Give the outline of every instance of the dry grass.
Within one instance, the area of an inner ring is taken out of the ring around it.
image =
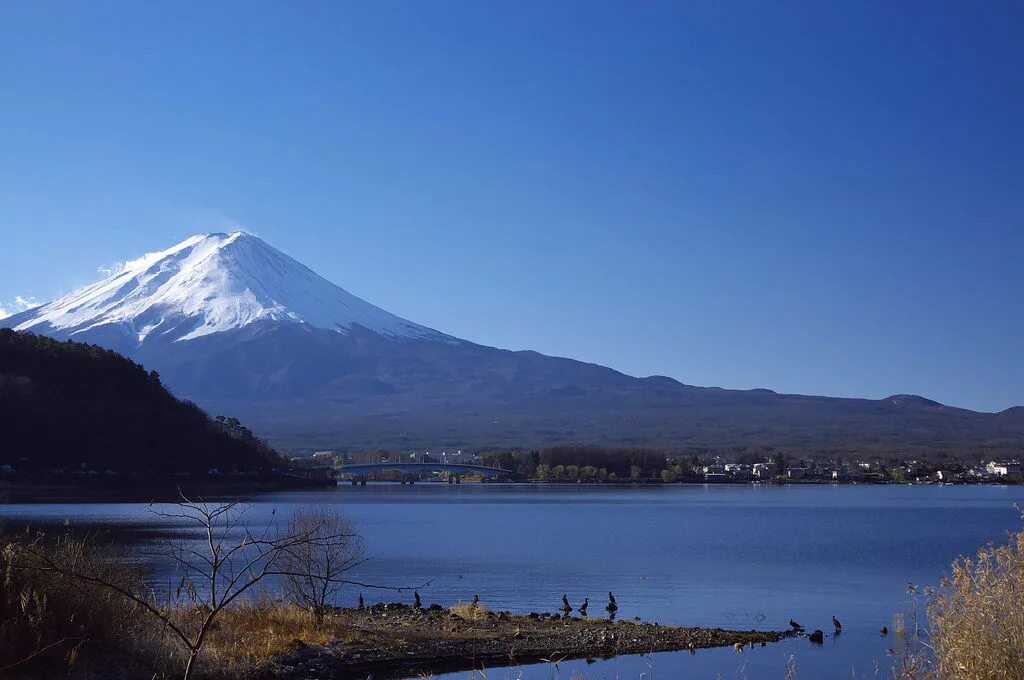
[[[311,611],[282,602],[266,599],[242,604],[224,610],[207,640],[200,667],[204,675],[216,677],[243,677],[268,667],[275,657],[292,649],[297,639],[308,645],[321,645],[346,639],[346,632],[333,624],[329,615],[320,626]]]
[[[898,678],[912,680],[1024,680],[1024,531],[1020,531],[1005,546],[990,545],[980,549],[975,557],[962,557],[953,563],[951,577],[943,579],[940,588],[925,591],[926,626],[918,621],[915,610],[907,617],[897,616],[892,631],[902,650],[894,674]]]
[[[35,555],[44,554],[54,564],[106,580],[137,592],[144,590],[141,572],[116,560],[112,551],[96,544],[92,537],[76,538],[69,535],[48,541],[42,535],[0,536],[0,641],[0,676],[15,675],[34,667],[77,666],[84,673],[94,651],[118,652],[124,657],[120,663],[151,666],[151,659],[163,656],[162,637],[139,607],[111,590],[86,584],[43,568]]]
[[[479,604],[465,603],[460,602],[452,605],[449,609],[450,613],[465,620],[474,621],[487,620],[490,611],[484,606]]]
[[[180,677],[183,653],[154,617],[137,604],[109,588],[93,585],[54,572],[33,555],[42,554],[55,564],[76,573],[95,576],[137,594],[147,592],[139,569],[124,565],[112,551],[96,544],[92,537],[76,538],[67,535],[49,541],[42,536],[0,537],[0,677],[22,673],[36,678],[40,672],[55,676],[70,673],[89,677],[99,666],[111,671],[112,653],[123,676]],[[242,603],[222,611],[208,638],[199,667],[203,677],[244,677],[268,666],[275,656],[288,651],[297,639],[311,645],[347,640],[352,633],[329,617],[318,627],[314,615],[308,610],[269,597]],[[194,608],[160,606],[183,630],[193,629],[205,613]]]
[[[980,550],[975,558],[962,558],[954,563],[951,578],[943,582],[942,587],[931,595],[927,608],[936,676],[942,680],[974,680],[981,678],[1004,680],[1024,680],[1024,532],[1020,532],[1005,546],[990,545]]]

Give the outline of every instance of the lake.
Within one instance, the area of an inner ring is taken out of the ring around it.
[[[802,639],[736,653],[730,648],[617,659],[488,671],[487,678],[568,678],[575,672],[591,678],[783,678],[791,656],[799,678],[885,678],[891,662],[885,652],[895,642],[878,631],[883,625],[892,630],[893,614],[908,607],[907,584],[934,585],[953,559],[1022,527],[1014,503],[1024,501],[1024,487],[977,486],[682,485],[621,487],[575,485],[373,484],[363,487],[269,494],[254,499],[247,521],[265,524],[274,508],[285,517],[295,505],[338,504],[358,526],[374,559],[359,569],[360,580],[394,584],[431,584],[419,590],[425,603],[468,602],[475,593],[488,608],[524,612],[557,610],[564,592],[574,605],[589,597],[591,614],[602,614],[608,590],[619,600],[619,618],[639,617],[667,624],[784,630],[792,617],[809,628],[832,633],[831,616],[841,619],[845,632],[819,646]],[[0,518],[46,522],[70,521],[142,528],[168,522],[151,516],[145,504],[0,505]],[[412,598],[364,590],[367,602]],[[358,593],[351,589],[339,604],[353,605]],[[151,554],[158,577],[168,567]],[[467,678],[470,673],[455,673],[444,678]]]

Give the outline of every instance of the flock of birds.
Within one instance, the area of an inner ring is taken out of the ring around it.
[[[609,590],[607,603],[605,610],[614,617],[618,607],[614,594]],[[562,605],[559,609],[567,616],[574,610],[568,599],[567,594],[563,592],[562,599]],[[575,610],[584,617],[588,616],[589,597],[585,597],[583,603]],[[791,618],[789,623],[793,631],[797,633],[805,633],[805,627]],[[842,623],[833,615],[832,620],[836,636],[842,633]],[[822,642],[823,634],[821,630],[816,630],[808,636],[814,642]],[[413,607],[417,609],[423,608],[419,592],[414,589],[414,600]],[[359,593],[358,608],[363,609],[365,605],[363,595]],[[471,606],[477,606],[479,602],[479,596],[474,594],[471,601]],[[884,636],[888,634],[888,626],[882,626],[879,633]]]
[[[791,618],[789,622],[790,625],[795,632],[803,632],[806,628]],[[840,621],[833,615],[832,620],[836,635],[842,633],[842,625]],[[885,630],[884,626],[882,630]]]
[[[794,632],[801,633],[806,630],[803,626],[791,618],[789,623]],[[812,642],[822,642],[823,634],[821,630],[816,630],[809,636]],[[835,635],[842,634],[842,624],[834,615],[832,621],[835,631]],[[879,633],[883,636],[889,635],[887,626],[882,626]]]
[[[608,591],[608,603],[604,609],[612,615],[619,609],[613,593]],[[567,594],[563,593],[562,598],[562,605],[559,609],[566,615],[570,614],[574,609],[567,598]],[[589,597],[585,597],[584,602],[575,610],[582,615],[588,616]]]

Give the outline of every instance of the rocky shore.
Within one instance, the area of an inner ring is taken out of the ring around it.
[[[338,679],[359,678],[396,678],[566,659],[599,658],[664,651],[694,650],[711,647],[763,645],[790,637],[793,632],[728,630],[713,628],[688,628],[595,617],[585,618],[537,613],[519,616],[468,605],[449,610],[436,605],[419,610],[403,604],[378,604],[366,609],[339,609],[332,612],[333,623],[352,633],[345,639],[319,646],[309,646],[296,640],[291,651],[279,658],[267,677],[290,680],[302,678]]]

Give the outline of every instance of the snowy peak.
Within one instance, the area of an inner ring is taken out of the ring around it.
[[[391,314],[351,294],[249,233],[195,235],[162,252],[150,253],[125,264],[122,270],[95,284],[9,319],[17,330],[34,330],[50,335],[73,337],[90,331],[107,333],[113,331],[139,346],[148,340],[185,341],[219,332],[240,328],[258,321],[293,322],[346,333],[355,325],[392,338],[448,339],[452,338]]]

